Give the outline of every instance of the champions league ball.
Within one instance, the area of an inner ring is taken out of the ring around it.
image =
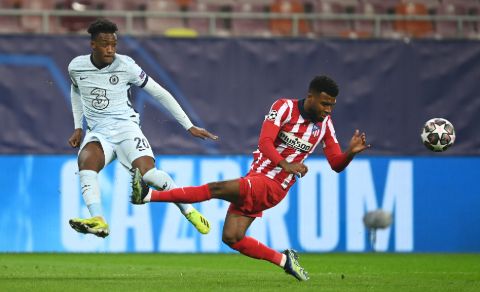
[[[436,152],[442,152],[446,150],[451,146],[452,146],[455,140],[455,131],[453,125],[448,120],[441,118],[434,118],[427,121],[424,126],[422,130],[421,137],[423,144],[430,150]]]

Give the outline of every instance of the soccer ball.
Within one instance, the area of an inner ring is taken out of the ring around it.
[[[441,118],[434,118],[427,121],[424,126],[422,130],[421,137],[423,143],[429,150],[437,152],[441,152],[447,150],[451,146],[452,146],[455,140],[455,131],[453,125],[448,120]]]

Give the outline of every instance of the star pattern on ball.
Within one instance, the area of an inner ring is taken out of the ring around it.
[[[433,133],[437,133],[439,137],[443,136],[441,135],[448,132],[445,130],[445,126],[446,124],[444,123],[440,125],[436,123],[433,124],[435,128],[432,132]]]
[[[421,134],[421,137],[423,141],[428,141],[428,138],[429,132],[428,132],[424,130],[423,130]]]

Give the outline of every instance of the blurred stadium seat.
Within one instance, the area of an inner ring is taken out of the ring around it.
[[[305,13],[305,9],[304,5],[301,1],[295,0],[288,1],[286,0],[275,0],[270,6],[270,12],[284,15],[288,16],[292,14],[299,13]],[[292,35],[294,22],[291,18],[287,18],[283,19],[279,18],[274,18],[270,20],[270,28],[273,35],[282,36]],[[307,35],[311,30],[306,20],[298,20],[298,35]]]
[[[146,27],[148,32],[154,34],[163,34],[166,30],[174,28],[180,28],[184,27],[184,23],[182,17],[170,17],[166,18],[162,17],[152,17],[148,16],[146,19]],[[148,1],[146,9],[149,11],[168,12],[179,12],[179,7],[175,1],[157,0]]]
[[[395,31],[408,37],[423,37],[431,35],[433,32],[433,26],[431,21],[425,20],[418,20],[403,19],[399,20],[395,20],[394,25]],[[428,15],[428,11],[427,6],[423,3],[416,3],[409,1],[402,1],[396,6],[395,11],[396,15],[405,16],[405,17],[412,16],[424,16]]]
[[[214,25],[215,30],[213,35],[218,36],[231,36],[234,31],[234,19],[232,19],[231,14],[237,12],[239,4],[244,1],[228,0],[197,0],[193,7],[192,11],[205,14],[211,12],[225,14],[216,18]],[[211,20],[209,15],[198,17],[193,17],[190,21],[190,27],[198,31],[202,35],[208,35],[211,28]],[[249,1],[245,1],[247,4]]]
[[[6,16],[6,15],[0,17],[0,33],[17,33],[21,31],[21,17],[19,16]],[[0,2],[1,6],[0,7],[3,9],[22,9],[22,1],[20,0],[8,0]]]
[[[27,15],[21,17],[20,26],[23,31],[29,33],[40,33],[42,28],[42,17],[40,16]],[[22,9],[39,10],[48,9],[53,9],[54,5],[54,1],[52,0],[41,1],[37,0],[31,0],[29,1],[20,1]]]
[[[216,0],[197,0],[192,6],[192,12],[203,14],[210,12],[217,12],[220,10],[220,6],[223,4],[222,1]],[[199,35],[207,35],[209,31],[210,21],[208,17],[204,16],[205,17],[192,17],[189,21],[189,28],[193,29],[199,33]],[[217,20],[215,24],[220,24],[221,20]]]
[[[362,14],[366,16],[385,15],[395,15],[395,7],[399,0],[359,0],[359,8],[358,13]],[[359,20],[355,22],[355,29],[361,33],[366,36],[373,36],[375,33],[375,22],[372,20]],[[398,36],[393,29],[393,25],[391,21],[384,21],[380,23],[379,32],[378,32],[380,36],[389,38]]]
[[[353,22],[350,20],[314,20],[314,31],[317,36],[336,37],[344,36],[348,34],[353,31]],[[338,14],[344,14],[348,12],[352,12],[356,11],[358,4],[357,0],[348,0],[344,1],[332,0],[317,0],[314,9],[315,13],[327,15]]]
[[[93,11],[103,10],[104,6],[103,3],[86,0],[65,0],[56,3],[55,8],[63,10],[69,10],[81,12],[90,10]],[[59,26],[67,31],[72,32],[84,31],[88,26],[92,22],[96,19],[96,17],[78,16],[60,16],[59,19]]]
[[[442,38],[453,38],[458,36],[458,27],[456,19],[451,21],[437,21],[435,24],[435,28],[437,35],[437,37]],[[445,1],[438,6],[437,15],[443,15],[454,16],[458,14],[463,14],[458,11],[460,7],[456,7],[453,3],[449,3]]]
[[[232,31],[233,35],[238,36],[271,36],[271,33],[269,25],[269,21],[266,19],[255,19],[232,18]],[[237,1],[233,6],[233,13],[265,13],[269,12],[269,8],[272,2],[271,0],[247,0],[243,1]]]
[[[479,20],[480,12],[480,1],[474,0],[443,0],[446,4],[450,6],[453,11],[455,15],[460,15],[475,16],[477,20],[471,21],[467,21],[462,23],[462,32],[456,37],[462,37],[473,38],[477,39],[480,38],[480,30],[479,32],[480,24],[480,18]]]

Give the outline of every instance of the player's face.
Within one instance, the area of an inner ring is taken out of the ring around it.
[[[333,110],[333,108],[336,103],[336,98],[333,97],[323,92],[318,94],[309,93],[305,105],[305,109],[309,114],[314,116],[317,121],[323,121],[325,117],[331,114]]]
[[[93,57],[95,61],[100,63],[100,65],[107,65],[112,63],[114,59],[116,51],[117,38],[115,33],[99,33],[95,39],[91,41],[91,45],[93,53]]]

